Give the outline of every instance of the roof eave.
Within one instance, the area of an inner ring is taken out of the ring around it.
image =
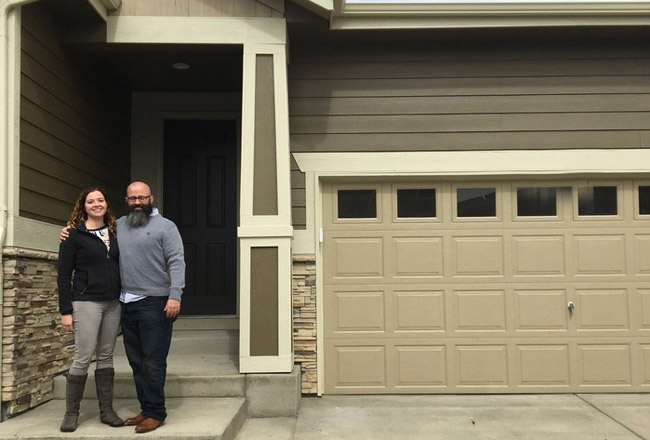
[[[331,15],[334,10],[334,0],[292,0],[293,2],[318,15],[327,19],[331,18]]]
[[[634,26],[650,24],[650,1],[626,2],[565,2],[495,3],[459,3],[447,1],[425,4],[351,4],[338,0],[330,21],[331,29],[463,28],[516,27],[609,26]]]

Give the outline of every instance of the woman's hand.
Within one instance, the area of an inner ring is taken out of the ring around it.
[[[74,330],[73,320],[73,316],[71,315],[62,315],[61,321],[64,331],[71,332]]]

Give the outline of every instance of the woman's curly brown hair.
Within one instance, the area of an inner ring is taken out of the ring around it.
[[[69,220],[68,219],[67,226],[70,227],[75,228],[86,221],[88,216],[85,207],[86,198],[91,192],[98,191],[103,195],[107,205],[107,209],[104,218],[104,222],[112,234],[116,234],[116,228],[115,217],[111,210],[106,191],[102,187],[96,186],[91,186],[82,190],[75,204]]]

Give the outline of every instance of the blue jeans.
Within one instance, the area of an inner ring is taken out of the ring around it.
[[[166,317],[164,310],[168,297],[155,297],[151,296],[136,302],[122,303],[122,312],[121,323],[125,348],[128,360],[133,372],[134,381],[143,417],[150,417],[163,421],[166,417],[164,388],[166,379],[167,357],[170,347],[174,318],[170,319]]]

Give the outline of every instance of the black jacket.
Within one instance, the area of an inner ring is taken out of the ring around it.
[[[110,251],[108,251],[103,241],[92,233],[87,231],[83,224],[69,230],[69,237],[60,244],[59,252],[58,273],[59,308],[62,315],[71,314],[73,310],[72,301],[84,300],[95,301],[118,299],[120,294],[119,250],[117,240],[113,233],[110,237]]]

